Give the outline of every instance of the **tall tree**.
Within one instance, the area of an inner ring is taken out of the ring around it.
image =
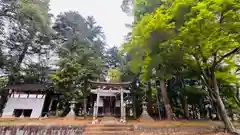
[[[172,109],[171,108],[167,94],[165,83],[165,79],[166,79],[170,76],[166,72],[164,68],[165,67],[161,67],[161,71],[159,72],[160,65],[155,62],[162,56],[158,54],[158,50],[155,46],[158,44],[155,45],[156,39],[159,39],[159,33],[153,33],[151,34],[155,36],[151,39],[151,41],[153,45],[151,47],[152,51],[150,55],[152,55],[154,56],[150,58],[155,58],[155,56],[158,57],[156,60],[148,60],[149,63],[147,64],[152,65],[151,68],[154,69],[156,68],[158,72],[158,73],[157,77],[162,76],[159,78],[161,81],[161,87],[162,95],[164,100],[165,106],[165,110],[169,113],[166,113],[168,119],[172,119],[173,117]],[[124,0],[122,5],[123,11],[128,11],[123,9],[130,9],[131,6],[133,16],[134,14],[134,20],[136,24],[138,20],[139,20],[146,14],[154,12],[156,8],[160,6],[160,5],[164,3],[160,0],[152,0],[154,1],[146,0],[136,0],[128,1]],[[142,50],[142,56],[137,56],[139,60],[144,59],[145,55],[144,57],[145,54],[143,54],[144,50]],[[148,81],[150,81],[151,77],[155,76],[156,77],[155,75],[151,75],[150,70],[148,77],[146,79],[148,78]],[[167,36],[167,35],[163,37],[161,37],[161,40],[165,40]],[[128,36],[128,41],[131,37],[132,36]],[[147,71],[142,71],[145,72],[149,72]],[[152,95],[150,92],[149,95]],[[164,57],[160,58],[163,59]],[[134,50],[133,53],[135,53]],[[149,62],[151,61],[153,61],[153,62]],[[157,89],[156,89],[157,91],[159,90]],[[132,35],[134,34],[133,32]],[[161,73],[161,75],[159,74],[160,73]],[[152,78],[155,79],[157,78]]]
[[[2,40],[3,40],[2,48],[5,52],[8,51],[6,57],[7,55],[7,66],[6,64],[7,70],[11,73],[17,73],[21,68],[23,62],[27,62],[26,58],[29,56],[34,56],[35,54],[39,55],[46,54],[51,47],[51,30],[49,26],[50,22],[49,5],[49,1],[27,1],[21,0],[18,5],[12,13],[12,18],[5,18],[9,23],[7,27],[8,31],[6,35]]]
[[[56,31],[58,36],[60,37],[58,41],[61,43],[58,49],[58,55],[59,59],[58,66],[58,70],[52,78],[57,86],[66,97],[71,97],[67,101],[71,99],[76,99],[76,93],[83,98],[84,109],[83,111],[86,116],[87,109],[87,96],[89,95],[88,80],[93,79],[99,78],[103,71],[105,65],[103,55],[103,49],[105,44],[104,41],[104,36],[100,26],[97,26],[95,21],[93,17],[89,17],[85,20],[78,12],[69,11],[62,14],[58,15],[54,28]]]
[[[235,132],[235,128],[229,119],[228,115],[219,91],[219,83],[217,79],[218,67],[223,64],[235,63],[237,61],[229,60],[238,56],[239,48],[239,19],[239,1],[233,1],[205,0],[197,2],[193,0],[187,1],[178,0],[170,3],[167,2],[161,6],[154,12],[150,14],[146,14],[137,24],[133,30],[133,35],[132,40],[124,47],[132,51],[135,48],[143,48],[141,56],[145,56],[145,62],[150,61],[153,57],[151,55],[151,48],[153,44],[157,45],[156,47],[160,49],[161,54],[165,54],[171,57],[165,57],[165,60],[161,62],[162,67],[169,68],[173,67],[178,69],[173,65],[180,61],[180,66],[182,61],[177,59],[182,59],[190,65],[196,64],[196,72],[200,73],[199,75],[207,89],[211,98],[216,104],[220,112],[221,117],[225,125],[226,129],[232,132]],[[156,35],[162,39],[153,40]],[[172,57],[173,60],[167,60]],[[138,58],[137,60],[142,60]],[[175,60],[174,63],[171,62]],[[149,65],[149,62],[146,64]]]

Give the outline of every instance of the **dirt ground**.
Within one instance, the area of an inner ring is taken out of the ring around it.
[[[189,133],[179,132],[177,133],[171,133],[165,134],[157,133],[153,134],[155,133],[139,133],[135,135],[232,135],[228,133],[221,133],[223,132],[217,133]]]
[[[37,119],[23,118],[1,118],[0,121],[0,125],[82,125],[86,124],[91,123],[91,119],[89,118],[85,119],[80,117],[76,118],[41,118]]]
[[[79,125],[90,124],[92,119],[91,117],[85,119],[81,117],[77,117],[79,118],[41,118],[37,119],[23,118],[0,118],[0,126],[13,125]],[[137,121],[130,121],[132,120],[128,121],[128,124],[139,125],[150,128],[157,128],[166,127],[168,128],[175,127],[218,127],[223,126],[222,122],[216,121],[183,121],[185,120],[177,121],[157,121],[149,123],[145,123]],[[184,132],[170,133],[150,133],[144,132],[146,133],[142,133],[138,132],[140,133],[135,133],[135,135],[229,135],[231,134],[223,133],[188,133]],[[240,127],[240,123],[233,123],[238,127]]]
[[[92,117],[87,117],[85,120],[83,117],[71,118],[72,117],[68,118],[64,117],[65,118],[61,118],[57,117],[59,118],[40,118],[36,119],[26,118],[0,118],[0,125],[20,125],[18,124],[24,125],[22,124],[32,125],[36,124],[37,125],[46,124],[51,125],[70,125],[68,124],[74,125],[83,124],[87,124],[91,123]],[[206,127],[213,126],[223,126],[223,123],[219,121],[201,120],[195,121],[197,120],[191,121],[184,120],[178,121],[163,121],[165,120],[152,122],[149,123],[145,122],[141,122],[134,120],[130,120],[129,119],[128,124],[138,125],[142,125],[145,127],[153,127],[151,128],[158,127],[167,127],[190,126],[188,127],[194,126],[194,127],[198,126],[202,127],[203,126],[208,126]],[[234,124],[238,127],[240,127],[240,123],[235,122]]]

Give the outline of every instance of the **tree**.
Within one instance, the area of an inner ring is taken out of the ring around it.
[[[122,11],[128,14],[128,15],[132,15],[133,14],[132,11],[133,13],[133,8],[134,0],[123,0],[121,6]]]
[[[135,67],[142,65],[138,62],[143,61],[144,61],[145,58],[149,60],[147,60],[141,64],[146,66],[144,67],[143,68],[143,72],[145,72],[144,79],[146,81],[150,81],[151,78],[153,79],[157,79],[157,78],[152,78],[154,76],[156,77],[157,76],[151,74],[152,69],[156,68],[158,72],[157,74],[159,80],[160,78],[162,95],[165,103],[165,110],[169,113],[166,113],[168,119],[172,119],[174,115],[173,115],[172,111],[167,95],[165,83],[165,79],[166,79],[170,77],[168,72],[167,74],[165,67],[161,67],[161,72],[160,70],[161,75],[159,74],[159,70],[160,66],[159,61],[156,61],[162,56],[158,54],[159,48],[158,50],[156,46],[160,35],[165,34],[166,33],[152,33],[153,37],[151,42],[153,45],[151,46],[151,50],[149,56],[145,55],[145,50],[142,48],[136,48],[131,52],[130,53],[129,51],[130,55],[134,55],[133,53],[134,53],[138,53],[137,56],[131,56],[132,57],[138,57],[137,60],[133,58],[135,62],[131,64],[136,66]],[[152,1],[146,0],[136,0],[131,2],[134,4],[129,4],[130,2],[126,3],[126,1],[123,1],[123,10],[125,6],[125,8],[130,9],[127,7],[133,7],[132,10],[134,17],[135,24],[139,20],[146,14],[151,13],[158,7],[164,3],[160,0],[156,0]],[[164,40],[169,36],[167,35],[163,37],[161,37],[161,40]],[[128,41],[131,42],[129,39],[132,37],[128,36]],[[165,57],[160,58],[164,60]],[[145,65],[150,65],[152,66],[147,66]],[[134,33],[132,33],[133,37]],[[149,68],[145,68],[145,67],[147,67]],[[151,95],[151,93],[148,94]],[[135,64],[138,63],[137,65]]]
[[[229,119],[219,91],[219,84],[216,76],[219,66],[225,64],[229,65],[230,63],[229,59],[236,58],[239,50],[239,27],[239,1],[231,1],[205,0],[197,2],[192,0],[187,1],[178,0],[170,3],[166,3],[161,6],[154,12],[150,14],[147,14],[138,22],[133,30],[133,36],[128,45],[124,45],[126,49],[132,50],[140,45],[145,50],[140,56],[146,55],[145,61],[150,61],[152,57],[148,57],[151,52],[151,47],[153,44],[157,44],[156,48],[165,48],[160,52],[175,59],[179,58],[184,60],[184,62],[190,65],[196,65],[196,72],[200,73],[199,75],[207,89],[211,98],[216,104],[220,112],[221,117],[225,125],[226,129],[232,132],[235,132],[235,128]],[[172,61],[164,61],[160,64],[168,68],[173,64]],[[156,35],[162,39],[153,40]],[[234,61],[230,62],[234,64]],[[138,58],[137,60],[142,60]]]
[[[110,68],[113,67],[119,67],[123,65],[123,59],[120,53],[119,52],[118,48],[115,46],[111,48],[109,48],[106,52],[107,59],[108,61],[108,65]]]
[[[240,9],[236,6],[240,4],[233,2],[215,1],[203,1],[198,3],[192,7],[192,11],[190,14],[194,16],[182,27],[183,32],[180,32],[179,36],[182,41],[179,45],[183,43],[184,50],[186,50],[186,54],[188,54],[194,58],[194,60],[198,66],[198,68],[201,72],[201,76],[203,81],[207,87],[211,96],[214,101],[218,105],[222,120],[224,121],[225,125],[228,130],[233,132],[235,130],[233,125],[229,119],[224,105],[222,100],[220,96],[219,87],[216,76],[217,68],[219,66],[223,63],[228,63],[226,60],[229,58],[234,56],[238,51],[240,46],[239,41],[239,33],[234,29],[238,29],[236,23],[240,19],[236,16],[240,15],[236,11]],[[200,13],[196,15],[193,15],[196,10]],[[188,33],[191,36],[186,37]],[[210,7],[207,6],[211,3]]]
[[[51,42],[51,33],[50,22],[49,5],[49,1],[31,1],[19,0],[15,1],[7,0],[0,0],[0,30],[1,36],[0,43],[1,41],[0,52],[0,66],[2,72],[9,77],[7,78],[4,85],[8,84],[17,83],[25,83],[32,83],[43,82],[41,69],[43,69],[42,60],[46,58],[45,55],[47,55],[53,46]],[[6,102],[8,95],[8,91],[4,90],[1,93],[1,109],[3,108]],[[31,58],[29,61],[29,56]]]
[[[8,28],[8,34],[2,39],[2,43],[1,49],[9,50],[7,51],[9,52],[5,55],[7,60],[5,66],[7,71],[12,74],[18,74],[24,64],[28,64],[26,58],[29,56],[42,55],[47,53],[52,48],[51,39],[51,28],[49,27],[50,23],[50,18],[48,1],[40,2],[42,1],[25,1],[20,1],[18,6],[14,7],[14,10],[7,10],[7,13],[11,15],[10,18],[6,18],[6,15],[1,17],[5,17],[6,21],[10,22],[8,26],[4,26]],[[8,6],[8,3],[2,7]]]
[[[108,76],[111,82],[112,81],[120,81],[120,77],[122,77],[120,75],[121,73],[119,69],[117,68],[110,68],[108,71]]]
[[[58,49],[57,53],[59,58],[58,65],[58,70],[52,77],[56,85],[66,97],[70,97],[64,102],[67,102],[73,99],[77,100],[79,97],[83,99],[84,108],[83,110],[86,117],[87,107],[87,96],[89,95],[90,91],[88,87],[88,79],[94,79],[99,78],[103,71],[105,65],[103,55],[103,49],[105,44],[103,39],[104,36],[100,26],[97,26],[95,21],[93,17],[89,17],[85,20],[78,12],[69,11],[59,15],[58,16],[53,28],[56,30],[57,34],[60,38],[58,40],[61,44]]]

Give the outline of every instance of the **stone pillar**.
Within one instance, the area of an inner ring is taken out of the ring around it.
[[[97,106],[96,109],[96,118],[98,116],[98,112],[99,104],[100,96],[98,91],[97,93],[96,106]]]
[[[125,102],[124,104],[123,102],[123,123],[126,123],[126,107],[127,107]]]
[[[93,119],[92,124],[96,124],[97,122],[97,103],[95,101],[93,109]]]
[[[120,122],[123,122],[124,120],[124,108],[123,95],[123,89],[121,89],[120,93],[121,91],[120,95],[121,93],[121,106],[120,104],[121,109],[120,107],[121,113]]]
[[[93,118],[92,124],[96,124],[98,122],[97,117],[98,117],[98,113],[99,99],[100,99],[99,90],[97,93],[97,98],[95,103],[94,104]]]
[[[60,111],[59,107],[60,105],[59,100],[56,105],[56,116],[60,117],[58,116],[60,116],[60,112],[59,109]]]

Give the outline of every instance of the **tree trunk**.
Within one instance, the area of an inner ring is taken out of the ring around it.
[[[83,108],[84,118],[86,118],[87,114],[87,78],[84,78],[84,88],[83,97],[84,99],[83,104],[84,104]]]
[[[238,86],[237,85],[236,83],[237,88],[236,89],[236,98],[234,95],[234,99],[235,101],[238,105],[240,108],[240,91]]]
[[[24,41],[24,46],[23,50],[22,50],[20,55],[19,56],[17,61],[14,67],[13,72],[14,73],[18,72],[25,57],[29,47],[32,43],[33,37],[34,39],[35,32],[34,32],[30,34],[27,41],[25,43]]]
[[[216,105],[216,115],[219,121],[220,120],[221,122],[222,119],[220,111],[220,108],[218,106],[220,105]],[[216,102],[216,104],[217,104],[217,103]]]
[[[151,84],[149,84],[148,87],[147,96],[147,100],[148,104],[147,105],[148,112],[151,116],[152,114],[152,105],[153,107],[152,102],[152,91]]]
[[[141,115],[142,111],[141,110],[141,101],[142,99],[139,100],[139,96],[135,96],[135,105],[136,109],[135,107],[136,111],[136,118]]]
[[[20,69],[21,65],[23,61],[23,59],[24,59],[28,49],[28,44],[25,44],[23,49],[20,55],[19,56],[17,61],[13,68],[13,73],[17,73]]]
[[[235,133],[236,131],[236,130],[234,126],[230,120],[229,118],[226,110],[222,100],[220,96],[219,89],[217,84],[217,80],[214,71],[212,74],[212,80],[213,88],[216,99],[217,107],[218,105],[220,115],[225,125],[226,130],[231,131],[229,132]]]
[[[213,120],[212,113],[213,115],[212,110],[213,109],[209,107],[208,109],[209,113],[209,117],[212,121]]]
[[[237,88],[236,92],[237,90],[236,95],[237,98],[240,102],[240,91],[238,87]]]
[[[87,100],[85,96],[84,98],[84,102],[83,100],[84,105],[83,110],[84,116],[86,119],[87,113]]]
[[[132,98],[132,102],[133,112],[133,116],[135,120],[137,118],[136,113],[136,97],[135,93],[131,96]]]
[[[196,118],[196,109],[195,105],[192,105],[193,117],[194,121]]]
[[[134,84],[133,87],[132,91],[131,92],[132,106],[133,118],[136,119],[137,118],[136,111],[137,113],[136,108],[136,89],[137,91],[136,83],[132,83]]]
[[[186,119],[189,119],[189,111],[188,106],[187,97],[185,96],[183,96],[183,102],[184,114]]]
[[[162,97],[163,99],[166,112],[166,115],[168,120],[172,120],[174,117],[171,106],[169,102],[168,96],[167,93],[165,84],[164,80],[160,80],[160,82]]]
[[[227,114],[227,112],[221,98],[220,99],[220,95],[218,94],[216,94],[217,98],[217,103],[219,107],[219,111],[221,118],[223,121],[225,125],[225,127],[228,131],[233,132],[235,132],[235,128],[229,118]]]
[[[158,112],[159,120],[161,120],[161,116],[160,105],[159,92],[159,88],[160,87],[156,86],[156,94],[157,104],[157,108]]]

